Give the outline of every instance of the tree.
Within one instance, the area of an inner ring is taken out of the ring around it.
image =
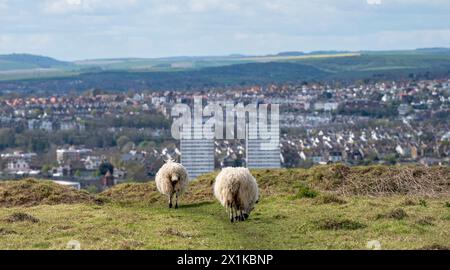
[[[49,164],[45,164],[41,169],[41,171],[44,175],[48,175],[49,171],[51,170],[51,166]]]
[[[103,162],[99,167],[100,176],[101,175],[106,175],[108,171],[112,174],[114,173],[114,167],[111,163],[107,162]]]
[[[129,142],[130,142],[130,138],[126,136],[122,136],[117,139],[117,144],[120,149]]]

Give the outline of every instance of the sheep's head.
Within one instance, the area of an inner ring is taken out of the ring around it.
[[[255,208],[255,204],[259,203],[259,194],[258,197],[253,201],[254,202],[250,204],[243,212],[243,216],[244,220],[245,220],[249,218],[250,214],[254,209]]]

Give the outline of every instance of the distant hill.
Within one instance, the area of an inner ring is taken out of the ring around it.
[[[0,55],[0,70],[17,69],[23,69],[42,68],[46,69],[47,68],[58,68],[72,65],[71,63],[57,60],[53,58],[42,56],[27,54],[10,54],[8,55]]]
[[[301,56],[306,54],[304,52],[296,51],[292,51],[290,52],[281,52],[276,55],[279,56]]]
[[[417,51],[417,52],[433,54],[446,54],[450,55],[450,48],[420,48],[415,50]]]
[[[243,57],[239,55],[225,56],[182,57],[153,58],[155,59],[136,58],[96,59],[70,63],[47,57],[21,54],[0,56],[0,93],[15,91],[27,92],[44,91],[50,92],[83,91],[93,88],[121,91],[133,89],[172,90],[207,89],[215,87],[222,87],[291,82],[325,81],[386,80],[448,78],[450,74],[450,49],[442,48],[428,48],[424,49],[397,51],[373,51],[350,53],[335,51],[318,51],[305,54],[301,52],[285,52],[272,56],[247,56]]]
[[[337,51],[332,50],[328,51],[313,51],[307,54],[312,55],[329,55],[338,54],[342,54],[353,53],[350,51]]]
[[[332,50],[328,51],[312,51],[308,53],[303,52],[299,51],[295,51],[281,52],[275,55],[278,56],[302,56],[311,55],[309,56],[316,55],[330,55],[347,54],[354,53],[356,52],[346,51],[339,51]]]

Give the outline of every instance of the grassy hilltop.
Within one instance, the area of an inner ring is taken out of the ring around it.
[[[349,168],[341,165],[315,167],[307,170],[301,169],[260,170],[253,171],[261,189],[261,200],[247,222],[231,224],[224,210],[212,197],[212,189],[215,173],[205,175],[193,181],[181,201],[179,210],[167,209],[165,198],[157,193],[154,183],[142,184],[123,184],[97,195],[69,189],[46,181],[30,180],[0,183],[0,249],[64,249],[70,240],[79,240],[82,249],[365,249],[368,241],[379,240],[383,249],[450,249],[450,167],[425,168],[416,166],[388,167],[378,166]]]

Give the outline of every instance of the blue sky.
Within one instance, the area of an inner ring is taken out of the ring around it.
[[[225,55],[234,53],[251,54],[268,54],[283,51],[340,50],[371,50],[408,49],[422,47],[450,47],[450,1],[445,0],[237,0],[0,0],[0,54],[23,52],[50,56],[66,60],[127,57],[157,57],[187,55]]]

